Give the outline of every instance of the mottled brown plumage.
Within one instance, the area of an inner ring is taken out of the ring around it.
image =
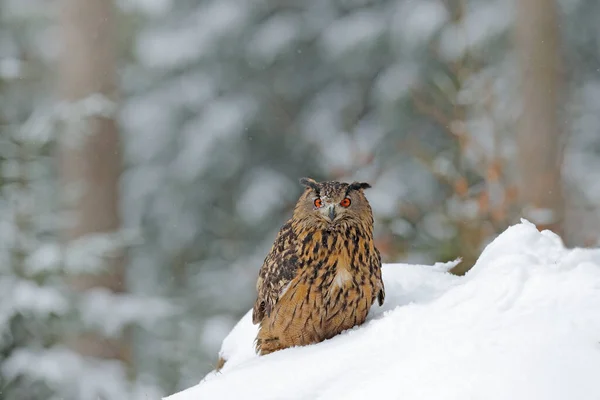
[[[304,177],[300,182],[307,187],[295,206],[293,216],[280,230],[272,247],[261,268],[257,284],[258,297],[253,309],[253,322],[260,325],[256,341],[257,351],[262,355],[285,348],[320,342],[364,322],[371,306],[377,297],[379,305],[383,304],[385,294],[381,274],[381,257],[373,242],[373,218],[371,209],[363,190],[371,186],[365,183],[318,182]]]

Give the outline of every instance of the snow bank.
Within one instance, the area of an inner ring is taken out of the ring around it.
[[[454,277],[438,267],[396,264],[385,264],[383,272],[387,295],[384,307],[373,306],[367,323],[320,344],[283,350],[263,357],[254,356],[253,345],[256,329],[251,323],[250,313],[244,316],[223,343],[221,354],[228,361],[220,373],[211,372],[197,386],[166,398],[171,400],[234,399],[445,399],[527,400],[536,399],[600,399],[600,250],[565,249],[557,236],[548,231],[540,232],[528,221],[523,222],[508,229],[486,248],[474,268],[465,277]]]

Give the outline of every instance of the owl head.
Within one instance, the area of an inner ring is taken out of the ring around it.
[[[294,218],[302,223],[318,229],[333,230],[345,229],[352,226],[356,226],[365,229],[372,230],[373,220],[372,210],[365,196],[364,190],[371,187],[369,183],[361,182],[346,183],[334,181],[318,182],[309,178],[303,178],[299,181],[306,188],[297,203],[294,212]]]

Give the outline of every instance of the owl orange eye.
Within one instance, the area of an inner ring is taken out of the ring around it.
[[[314,205],[316,208],[320,208],[322,205],[322,200],[320,198],[316,198],[314,201]]]
[[[349,207],[351,203],[351,200],[348,198],[344,198],[340,203],[341,206],[345,208]]]

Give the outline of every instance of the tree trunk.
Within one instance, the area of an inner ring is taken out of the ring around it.
[[[520,62],[523,106],[517,137],[519,169],[521,177],[520,191],[524,217],[535,223],[541,229],[549,229],[560,235],[564,233],[564,210],[565,206],[562,177],[563,127],[560,106],[562,98],[562,67],[560,51],[557,6],[555,0],[516,0],[517,13],[515,38]]]
[[[121,168],[119,135],[114,117],[108,116],[89,115],[77,124],[67,121],[66,130],[60,141],[61,177],[68,200],[67,209],[72,213],[73,223],[66,229],[66,240],[73,240],[95,233],[112,233],[120,229],[118,182]],[[113,6],[111,0],[60,0],[61,9],[60,20],[62,39],[62,50],[59,67],[59,83],[62,100],[71,103],[76,103],[93,95],[101,95],[114,102],[117,97],[117,80],[114,49],[115,33]],[[104,287],[114,292],[124,292],[124,282],[123,255],[107,260],[106,274],[100,275],[83,275],[70,278],[70,283],[75,290],[82,292],[94,287]],[[68,343],[83,355],[104,358],[115,358],[128,361],[128,348],[125,340],[107,340],[93,334],[79,336]],[[74,189],[78,195],[71,198]]]

